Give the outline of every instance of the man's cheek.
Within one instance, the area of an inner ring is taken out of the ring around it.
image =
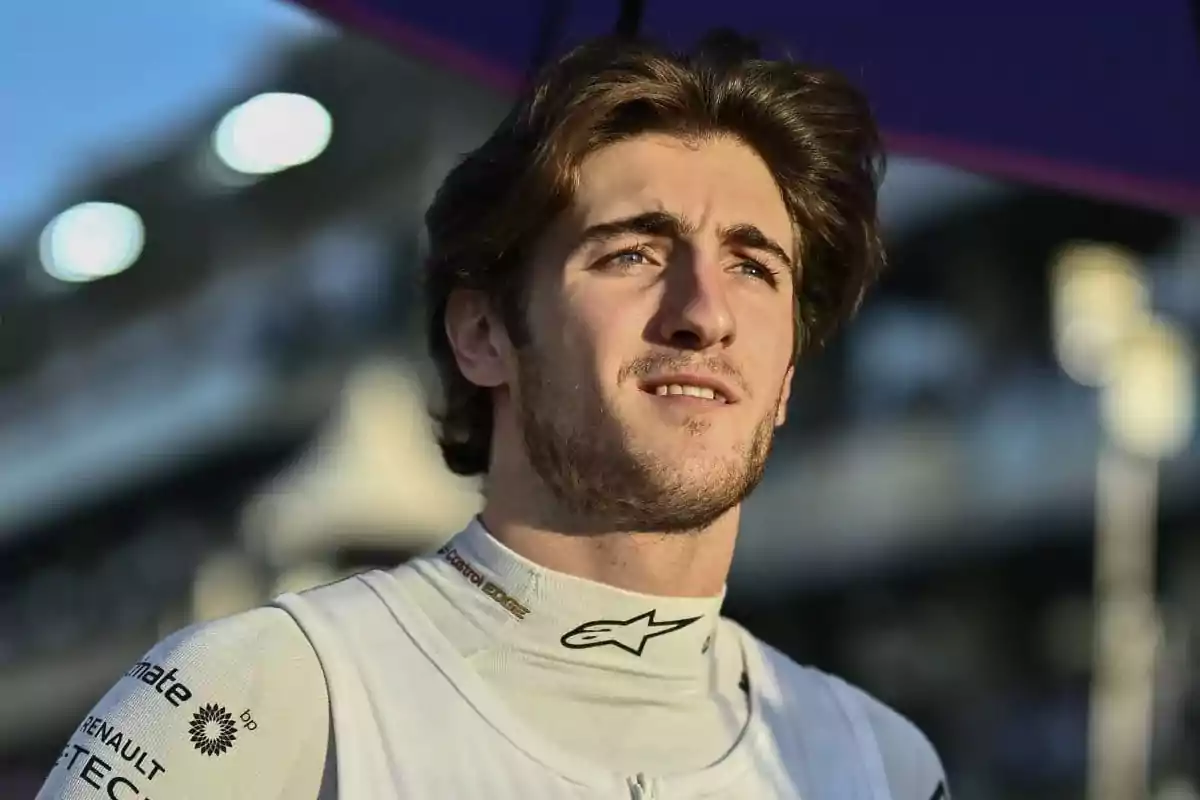
[[[563,366],[576,373],[600,374],[603,363],[616,353],[618,332],[605,325],[597,325],[594,321],[587,319],[566,320],[558,332],[558,346],[565,362]]]

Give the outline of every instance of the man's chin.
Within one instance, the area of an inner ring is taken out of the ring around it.
[[[650,430],[631,442],[633,451],[642,454],[644,459],[662,465],[665,469],[682,474],[696,473],[704,475],[739,467],[745,456],[745,448],[739,448],[715,431],[710,430],[697,433],[680,428]]]
[[[739,496],[746,481],[746,464],[703,454],[684,455],[676,453],[672,460],[660,460],[656,467],[646,471],[646,496],[661,498],[664,504],[670,505],[673,501],[685,505],[703,505],[714,498]]]

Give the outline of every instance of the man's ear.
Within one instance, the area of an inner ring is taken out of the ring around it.
[[[786,372],[784,381],[781,390],[780,400],[777,409],[775,420],[775,426],[780,427],[785,423],[786,419],[787,409],[790,398],[791,391],[794,374],[794,367],[789,367]]]
[[[490,388],[501,386],[506,382],[506,365],[513,349],[507,333],[487,298],[481,292],[466,290],[455,290],[448,299],[445,317],[445,331],[459,368],[465,378],[478,386]]]

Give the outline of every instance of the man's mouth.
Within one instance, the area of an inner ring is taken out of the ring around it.
[[[683,384],[669,384],[654,386],[653,393],[659,397],[672,396],[686,396],[719,402],[723,404],[728,402],[724,395],[714,389],[707,387]]]
[[[731,385],[714,376],[697,374],[677,374],[654,377],[643,382],[640,387],[643,391],[658,397],[671,398],[691,398],[723,405],[736,403],[739,399]]]

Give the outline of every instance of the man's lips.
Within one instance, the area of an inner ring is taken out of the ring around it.
[[[705,401],[726,404],[739,403],[740,397],[733,385],[715,376],[695,373],[674,373],[654,376],[643,380],[640,384],[642,391],[662,397],[687,397]]]

